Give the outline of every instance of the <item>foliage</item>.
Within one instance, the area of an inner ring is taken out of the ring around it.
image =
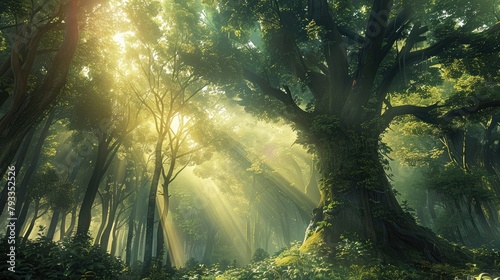
[[[35,201],[40,200],[44,197],[53,192],[54,186],[60,185],[59,178],[56,170],[50,167],[44,166],[38,170],[34,177],[33,176],[32,182],[30,187],[29,198]]]
[[[259,249],[256,249],[252,257],[252,262],[258,262],[263,260],[267,258],[269,258],[269,254],[263,249],[261,248],[257,248]]]
[[[465,267],[456,267],[449,264],[434,264],[416,258],[412,264],[388,263],[384,260],[367,255],[370,244],[357,241],[354,236],[350,238],[343,238],[341,245],[337,246],[334,260],[314,252],[304,252],[300,248],[300,243],[292,244],[291,248],[282,250],[279,254],[273,257],[254,262],[244,267],[238,267],[234,265],[224,268],[217,264],[209,266],[200,263],[194,258],[189,259],[182,269],[166,269],[153,271],[148,280],[157,279],[230,280],[273,279],[322,280],[346,280],[404,279],[408,280],[415,279],[492,279],[500,275],[500,255],[497,251],[484,248],[473,250],[475,263],[470,263]]]
[[[482,179],[482,173],[465,172],[461,169],[455,166],[450,166],[442,170],[429,172],[428,180],[427,184],[428,188],[451,200],[457,200],[464,197],[469,198],[474,198],[483,201],[488,199],[489,195],[488,191]]]
[[[30,240],[16,245],[16,260],[15,275],[14,279],[79,279],[85,274],[91,274],[95,275],[95,279],[121,279],[120,277],[125,271],[125,266],[120,260],[104,252],[98,247],[92,246],[89,237],[76,237],[69,240],[53,242],[43,237],[34,240]],[[12,273],[6,269],[9,264],[3,259],[6,254],[2,254],[2,260],[0,266],[0,278],[5,279],[12,279]],[[7,252],[8,245],[3,237],[0,246],[3,252]]]
[[[390,264],[380,259],[374,258],[366,258],[365,252],[366,244],[344,239],[343,246],[339,249],[334,262],[327,258],[314,253],[303,253],[299,250],[300,244],[298,243],[289,249],[285,249],[277,256],[252,263],[244,267],[230,267],[224,272],[218,264],[208,267],[192,259],[188,260],[185,267],[170,274],[165,273],[162,275],[156,274],[147,279],[174,279],[229,280],[236,279],[240,280],[263,279],[344,280],[399,279],[414,280],[423,279],[492,279],[498,275],[500,257],[497,251],[492,251],[485,248],[473,252],[478,264],[470,264],[466,267],[457,267],[447,264],[432,264],[425,261],[415,260],[414,264]],[[492,270],[483,270],[479,267],[486,267]],[[350,262],[346,262],[342,260],[355,260]]]

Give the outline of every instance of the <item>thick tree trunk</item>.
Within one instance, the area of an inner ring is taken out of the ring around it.
[[[375,255],[384,258],[405,258],[409,251],[420,253],[429,261],[437,263],[447,261],[448,253],[448,248],[446,244],[430,232],[422,227],[418,226],[411,216],[403,211],[398,203],[392,190],[382,165],[378,147],[378,135],[363,135],[359,133],[350,132],[345,134],[339,132],[329,138],[316,142],[316,148],[322,177],[321,198],[318,208],[314,212],[314,216],[306,234],[306,240],[302,247],[303,250],[313,250],[324,247],[327,252],[335,253],[335,245],[345,236],[354,235],[363,240],[369,240],[373,245]]]

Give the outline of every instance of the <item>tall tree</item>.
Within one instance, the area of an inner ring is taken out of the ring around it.
[[[158,188],[161,184],[161,205],[160,222],[157,228],[158,236],[157,257],[163,250],[163,240],[165,240],[165,229],[163,224],[168,213],[170,197],[169,188],[171,183],[186,166],[194,161],[197,149],[190,137],[190,133],[201,118],[192,102],[193,97],[202,93],[207,85],[199,76],[194,74],[190,67],[180,62],[179,57],[180,51],[194,43],[191,32],[178,26],[174,26],[172,21],[167,20],[173,15],[162,11],[159,1],[145,1],[137,0],[129,3],[125,10],[129,19],[134,23],[133,32],[138,35],[139,43],[128,50],[133,67],[141,71],[141,75],[133,78],[129,85],[135,95],[153,121],[152,126],[155,132],[155,144],[153,150],[154,164],[151,185],[148,198],[143,275],[148,275],[152,261],[155,214],[157,208]]]
[[[20,211],[18,224],[21,226],[24,224],[30,205],[31,201],[30,199],[26,200],[25,198],[29,195],[30,187],[30,181],[39,166],[39,162],[42,155],[43,147],[44,144],[48,135],[49,129],[52,124],[55,115],[55,111],[53,109],[50,114],[49,114],[45,123],[42,127],[32,154],[30,164],[26,170],[21,183],[18,188],[17,195],[17,204]]]
[[[91,210],[101,182],[114,159],[127,134],[133,129],[131,108],[123,104],[120,105],[116,103],[114,107],[116,111],[112,113],[110,104],[110,100],[104,100],[100,97],[94,96],[98,100],[96,104],[91,102],[81,106],[86,109],[85,113],[90,121],[94,127],[93,133],[97,140],[96,158],[93,172],[88,182],[88,185],[80,209],[78,221],[77,234],[87,234],[90,228],[91,220]],[[89,106],[96,106],[97,111],[91,110]]]
[[[50,108],[60,94],[61,90],[65,84],[67,75],[70,69],[71,61],[77,48],[80,31],[80,18],[86,8],[92,7],[95,1],[54,1],[55,10],[46,7],[42,3],[35,5],[35,1],[31,1],[32,5],[31,12],[23,23],[22,28],[18,28],[12,45],[11,52],[2,67],[2,77],[12,75],[11,84],[6,86],[11,88],[10,94],[12,100],[7,111],[0,119],[0,145],[1,149],[0,156],[0,173],[4,173],[14,156],[24,137],[32,127],[36,125]],[[65,30],[62,42],[58,48],[54,57],[47,65],[43,66],[47,70],[41,81],[34,86],[29,86],[29,79],[34,69],[35,61],[40,50],[41,41],[45,38],[48,32],[57,30],[57,27],[63,25]]]
[[[53,212],[53,215],[49,227],[47,231],[47,237],[51,240],[53,239],[56,231],[57,225],[60,221],[59,234],[59,239],[61,239],[65,236],[66,230],[66,217],[68,212],[75,203],[77,198],[77,188],[74,184],[67,182],[56,184],[52,187],[48,193],[47,198],[50,206]]]
[[[75,109],[71,123],[76,132],[76,137],[88,137],[91,150],[95,144],[92,176],[88,181],[86,191],[80,209],[76,234],[87,234],[90,228],[91,220],[91,210],[99,189],[102,180],[127,136],[134,128],[138,109],[134,108],[129,100],[124,97],[125,91],[118,85],[121,81],[119,75],[113,69],[117,67],[117,55],[112,48],[104,48],[103,45],[117,47],[116,43],[113,43],[111,33],[101,34],[92,33],[86,38],[89,46],[85,46],[85,51],[89,48],[96,48],[100,50],[87,56],[86,60],[82,61],[82,71],[72,79],[72,92],[75,96],[73,103]],[[106,21],[102,21],[103,25],[110,24]]]
[[[36,173],[34,177],[32,182],[33,186],[28,195],[28,199],[34,203],[34,210],[33,217],[27,230],[24,236],[23,240],[27,240],[34,226],[36,219],[39,218],[38,213],[40,206],[41,200],[43,199],[48,202],[46,206],[49,207],[53,207],[53,205],[50,205],[52,201],[48,198],[56,186],[60,185],[59,178],[55,169],[44,166],[41,170]],[[32,203],[27,203],[26,208]]]
[[[423,106],[408,103],[397,105],[391,103],[391,96],[399,91],[404,72],[412,70],[426,72],[425,63],[435,57],[450,60],[460,57],[499,52],[500,26],[490,12],[478,17],[478,12],[493,5],[493,1],[470,2],[424,1],[420,2],[392,1],[339,1],[334,3],[326,0],[294,1],[267,0],[245,1],[223,1],[209,1],[206,7],[196,11],[195,5],[174,1],[187,13],[202,13],[199,19],[206,28],[205,36],[200,36],[201,43],[187,51],[182,58],[187,64],[196,65],[195,71],[206,78],[227,85],[226,94],[237,95],[248,110],[270,117],[281,117],[289,121],[300,135],[298,141],[313,149],[318,159],[321,178],[321,198],[306,236],[303,249],[324,248],[329,252],[344,234],[352,233],[375,244],[374,251],[388,257],[404,257],[410,251],[419,252],[430,262],[445,262],[454,256],[447,244],[418,225],[402,210],[395,197],[385,172],[384,146],[379,139],[395,118],[410,114],[424,122],[434,125],[446,125],[454,120],[493,107],[500,107],[500,101],[492,96],[476,96],[472,105],[456,102]],[[192,15],[178,19],[187,24],[192,24]]]
[[[120,169],[115,174],[113,181],[108,181],[109,188],[107,190],[108,194],[102,194],[109,196],[109,213],[107,221],[105,224],[102,235],[100,239],[100,246],[105,250],[107,250],[110,238],[112,231],[112,229],[116,230],[116,223],[118,220],[117,218],[124,208],[125,207],[124,202],[134,191],[130,189],[130,182],[126,181],[131,175],[130,170],[125,171],[126,167],[126,161],[121,161],[117,168]]]

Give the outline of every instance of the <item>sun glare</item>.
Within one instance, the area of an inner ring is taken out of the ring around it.
[[[170,130],[175,134],[179,133],[180,131],[182,134],[182,131],[188,123],[190,119],[189,117],[182,116],[178,114],[176,114],[172,119],[171,123],[170,124]]]
[[[127,37],[132,37],[136,34],[133,33],[135,32],[129,31],[125,32],[121,32],[117,33],[113,36],[113,41],[117,43],[119,47],[121,53],[124,53],[125,51],[126,46],[127,42]]]

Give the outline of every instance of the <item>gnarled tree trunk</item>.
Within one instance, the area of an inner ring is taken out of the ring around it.
[[[322,177],[321,184],[321,200],[306,234],[306,239],[302,250],[316,249],[327,246],[329,253],[335,253],[335,246],[343,237],[354,237],[363,240],[368,240],[373,244],[374,254],[379,257],[386,258],[405,258],[409,251],[421,252],[427,260],[438,263],[448,261],[450,247],[431,232],[417,225],[413,218],[402,210],[396,199],[386,175],[379,150],[378,135],[368,135],[353,131],[348,134],[340,132],[317,141],[316,148]]]

